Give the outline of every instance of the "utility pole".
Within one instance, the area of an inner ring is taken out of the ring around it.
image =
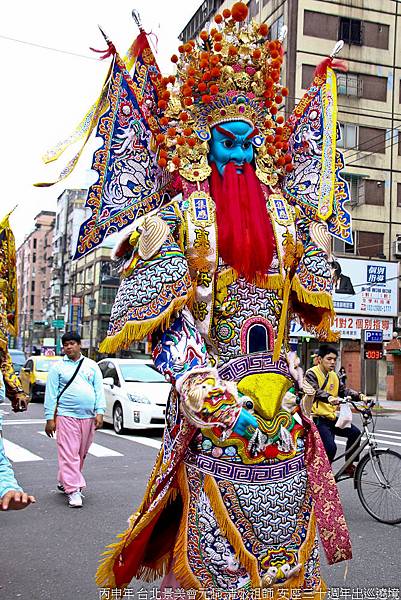
[[[360,363],[360,389],[363,394],[367,393],[366,392],[366,361],[364,357],[365,335],[365,330],[361,328],[361,349],[360,358],[361,362]]]
[[[96,304],[96,301],[94,297],[89,297],[88,302],[88,306],[90,313],[90,336],[89,349],[89,353],[88,351],[89,358],[92,358],[93,352],[92,354],[93,346],[93,330],[94,312]]]

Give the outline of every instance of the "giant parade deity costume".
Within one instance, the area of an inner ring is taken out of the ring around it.
[[[28,398],[22,389],[20,381],[14,370],[10,356],[8,352],[8,341],[9,335],[16,336],[18,329],[17,273],[16,268],[16,257],[14,236],[9,223],[9,215],[8,213],[0,223],[0,368],[2,372],[6,389],[7,398],[10,399],[14,411],[25,409],[28,402]]]
[[[269,588],[274,598],[282,588],[313,592],[318,597],[326,587],[320,576],[318,532],[329,564],[351,558],[350,540],[333,476],[316,428],[290,392],[300,376],[288,347],[290,321],[297,318],[305,329],[321,340],[334,340],[330,237],[351,241],[350,218],[344,207],[349,191],[340,173],[344,162],[336,146],[336,84],[333,57],[324,60],[316,70],[314,80],[287,120],[281,115],[288,91],[279,81],[284,52],[282,40],[269,40],[267,24],[247,23],[247,7],[240,1],[216,16],[212,27],[178,49],[175,76],[161,77],[143,30],[134,45],[131,76],[110,42],[108,55],[115,56],[106,89],[84,123],[100,119],[97,131],[104,143],[95,153],[93,167],[100,175],[89,191],[87,203],[93,214],[80,230],[77,257],[94,248],[103,237],[143,217],[139,225],[131,226],[114,251],[122,277],[101,351],[109,354],[147,337],[152,340],[154,364],[172,384],[162,445],[140,507],[133,513],[126,531],[106,550],[96,577],[101,588],[126,588],[133,578],[153,581],[165,575],[171,586],[193,591],[202,599],[208,589],[239,596],[251,589]]]
[[[299,408],[285,406],[289,390],[294,384],[294,368],[287,347],[290,320],[298,316],[304,328],[321,339],[333,340],[332,276],[329,262],[331,233],[345,239],[349,236],[349,218],[343,207],[348,191],[339,173],[343,163],[336,146],[336,107],[335,76],[327,59],[318,71],[312,85],[287,121],[277,113],[289,91],[279,83],[283,53],[281,40],[267,40],[267,25],[243,24],[248,10],[239,2],[215,18],[215,28],[201,33],[199,43],[187,42],[172,59],[177,65],[177,77],[163,78],[159,95],[162,131],[151,139],[160,169],[173,174],[171,186],[183,195],[144,220],[141,226],[127,234],[115,253],[122,266],[122,278],[111,316],[109,332],[100,349],[107,353],[152,335],[154,364],[172,384],[163,442],[142,503],[118,543],[111,546],[97,576],[100,586],[126,587],[134,576],[150,580],[172,571],[177,587],[197,590],[200,598],[211,587],[227,592],[261,587],[324,590],[320,574],[316,522],[330,563],[350,558],[348,534],[331,471],[315,427]]]

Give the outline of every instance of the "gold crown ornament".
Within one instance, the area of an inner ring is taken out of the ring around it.
[[[191,181],[201,181],[207,178],[211,171],[207,159],[212,127],[221,123],[240,120],[245,121],[254,127],[253,143],[255,151],[256,175],[266,184],[275,185],[279,177],[292,169],[291,157],[288,153],[288,139],[292,131],[278,111],[289,91],[279,83],[283,52],[281,40],[268,40],[268,25],[254,22],[245,23],[249,8],[242,2],[236,2],[232,7],[215,16],[215,27],[201,32],[198,39],[189,41],[179,47],[179,55],[174,55],[171,59],[177,66],[177,75],[163,78],[161,82],[163,90],[158,105],[164,114],[160,121],[164,131],[155,136],[159,166],[172,172],[178,170],[183,177]]]

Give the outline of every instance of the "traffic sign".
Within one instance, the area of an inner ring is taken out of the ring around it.
[[[383,331],[381,330],[365,330],[365,343],[382,343],[383,341]]]
[[[64,320],[61,320],[57,319],[52,321],[52,326],[57,329],[61,329],[64,328],[65,324]]]

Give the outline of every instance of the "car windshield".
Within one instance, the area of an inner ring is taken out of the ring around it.
[[[22,367],[25,363],[26,361],[25,356],[21,355],[22,356],[16,355],[11,355],[12,365],[13,363],[14,368],[17,367]]]
[[[123,379],[127,382],[133,382],[154,383],[165,382],[164,378],[152,365],[144,364],[119,364]]]
[[[41,372],[48,372],[52,366],[54,366],[57,361],[57,359],[52,359],[52,360],[44,358],[42,360],[42,358],[36,360],[36,371]]]

